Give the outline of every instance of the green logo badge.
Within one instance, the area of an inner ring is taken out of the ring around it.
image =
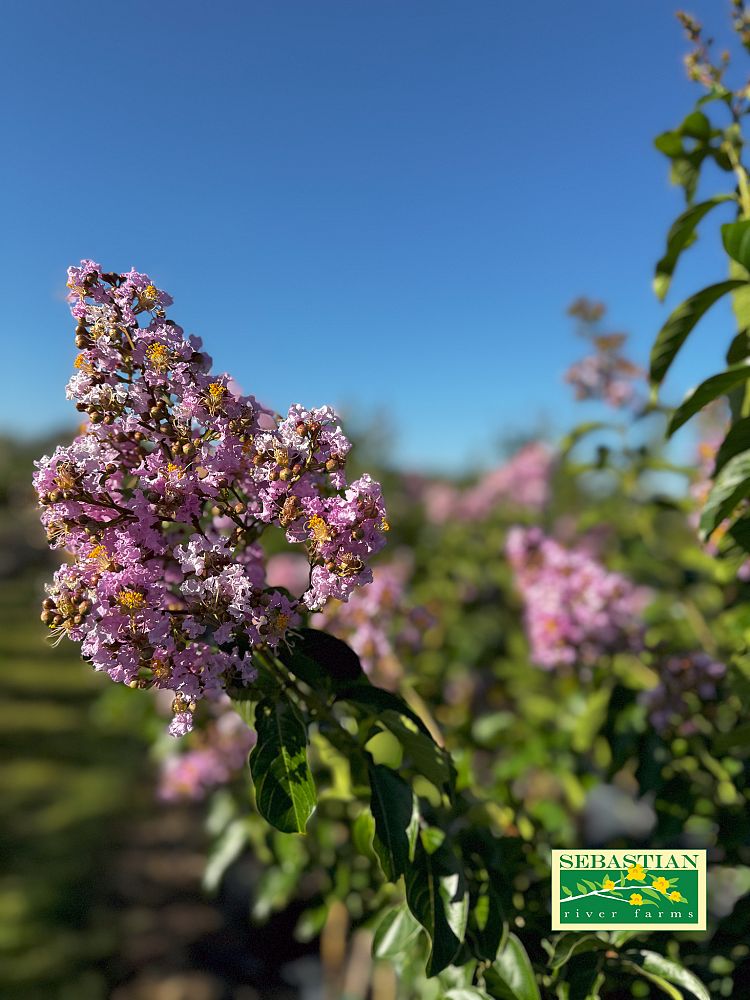
[[[651,850],[552,850],[552,930],[614,930],[623,929],[706,930],[706,852],[691,850]]]

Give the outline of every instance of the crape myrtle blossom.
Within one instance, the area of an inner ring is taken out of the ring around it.
[[[247,755],[256,742],[256,734],[232,708],[229,698],[221,697],[211,708],[213,715],[204,728],[194,730],[188,740],[193,742],[184,752],[176,751],[165,756],[161,763],[158,787],[158,797],[165,801],[202,799],[214,788],[226,784],[242,771],[247,761]]]
[[[565,374],[565,380],[574,388],[576,400],[600,400],[617,409],[636,405],[639,401],[635,383],[643,379],[645,373],[625,356],[622,349],[627,339],[626,334],[601,332],[601,323],[606,313],[606,305],[582,297],[573,302],[568,310],[568,314],[576,319],[578,324],[577,332],[593,346],[593,352],[572,365]]]
[[[638,368],[626,359],[609,350],[602,350],[597,353],[585,357],[571,366],[565,374],[565,381],[573,387],[576,397],[578,401],[597,399],[605,402],[614,408],[621,409],[634,403],[636,399],[634,380],[640,378],[642,373]]]
[[[283,419],[240,391],[228,374],[211,374],[211,362],[197,337],[188,337],[165,313],[172,299],[141,273],[105,274],[97,263],[85,261],[67,273],[79,352],[66,392],[87,419],[74,441],[38,461],[34,482],[50,544],[69,553],[73,560],[57,570],[44,602],[42,617],[54,636],[74,639],[95,668],[132,687],[161,689],[174,692],[172,734],[189,732],[196,700],[254,681],[253,651],[280,643],[305,609],[319,610],[331,596],[345,602],[354,589],[372,580],[368,559],[382,547],[388,526],[380,486],[366,475],[349,484],[344,473],[349,444],[332,409],[292,406]],[[269,525],[281,528],[290,544],[303,548],[309,568],[304,593],[294,595],[267,585],[259,536]]]
[[[394,688],[401,674],[400,658],[403,654],[421,649],[424,632],[432,626],[434,620],[426,609],[410,604],[406,595],[406,587],[411,570],[408,559],[398,559],[375,567],[372,585],[355,593],[346,604],[331,602],[320,615],[315,616],[312,624],[325,629],[348,643],[359,656],[365,671],[379,683],[388,688]]]
[[[540,442],[531,442],[521,448],[503,465],[487,473],[473,485],[463,490],[448,483],[431,483],[423,489],[423,499],[428,519],[434,524],[443,524],[451,520],[470,521],[482,520],[498,507],[538,511],[546,506],[550,491],[550,479],[555,457],[553,451],[546,445]]]
[[[642,626],[639,618],[647,600],[647,593],[619,574],[608,570],[583,550],[564,547],[537,528],[514,527],[508,534],[506,549],[525,608],[525,626],[534,663],[546,669],[576,664],[591,666],[603,655],[628,650],[637,650],[642,644]]]

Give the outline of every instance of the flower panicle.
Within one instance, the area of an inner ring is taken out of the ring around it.
[[[41,614],[53,638],[67,637],[80,643],[83,656],[112,679],[133,687],[154,687],[174,692],[173,734],[189,732],[196,701],[254,681],[253,651],[282,642],[306,610],[320,610],[330,598],[345,602],[357,588],[371,581],[370,559],[385,543],[387,520],[380,485],[367,475],[348,483],[345,469],[350,445],[331,406],[309,409],[296,403],[281,417],[241,391],[230,375],[215,373],[198,337],[189,336],[167,315],[173,299],[146,274],[105,272],[97,262],[86,260],[68,270],[68,290],[78,353],[66,393],[86,420],[75,440],[38,461],[33,480],[51,547],[64,549],[73,559],[54,574]],[[289,544],[306,553],[309,570],[304,591],[294,595],[268,584],[260,535],[273,526],[280,528]]]

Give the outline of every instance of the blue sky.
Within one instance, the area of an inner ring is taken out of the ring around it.
[[[0,43],[5,148],[0,170],[4,238],[0,247],[5,329],[0,428],[36,432],[74,420],[62,390],[75,352],[63,297],[66,265],[86,255],[110,269],[147,271],[176,298],[172,316],[201,337],[219,369],[231,371],[245,390],[276,407],[333,402],[391,425],[397,458],[412,467],[449,469],[492,460],[497,437],[541,424],[562,428],[596,412],[572,404],[561,373],[582,351],[564,311],[579,293],[608,301],[613,326],[633,332],[633,352],[642,363],[665,312],[650,293],[651,271],[680,200],[652,143],[654,134],[677,123],[699,94],[683,77],[684,42],[673,15],[677,0],[511,2],[504,0],[279,0],[135,2],[121,5],[8,4]],[[719,367],[731,326],[727,309],[703,325],[671,379],[673,397]],[[691,251],[669,302],[725,275],[713,233]],[[725,37],[729,3],[702,0],[689,8]]]

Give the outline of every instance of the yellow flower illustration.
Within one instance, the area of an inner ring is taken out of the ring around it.
[[[670,883],[665,877],[661,876],[652,881],[652,887],[660,892],[665,893],[668,891]]]
[[[616,883],[607,876],[603,881],[602,885],[603,889],[607,890],[611,890],[615,888]]]
[[[629,866],[627,873],[627,880],[635,880],[642,881],[646,878],[646,873],[643,866],[639,863]]]
[[[629,902],[631,906],[638,906],[643,904],[643,899],[641,893],[633,893],[630,897]]]
[[[681,893],[675,890],[669,893],[669,899],[674,902],[677,902],[681,900]]]

